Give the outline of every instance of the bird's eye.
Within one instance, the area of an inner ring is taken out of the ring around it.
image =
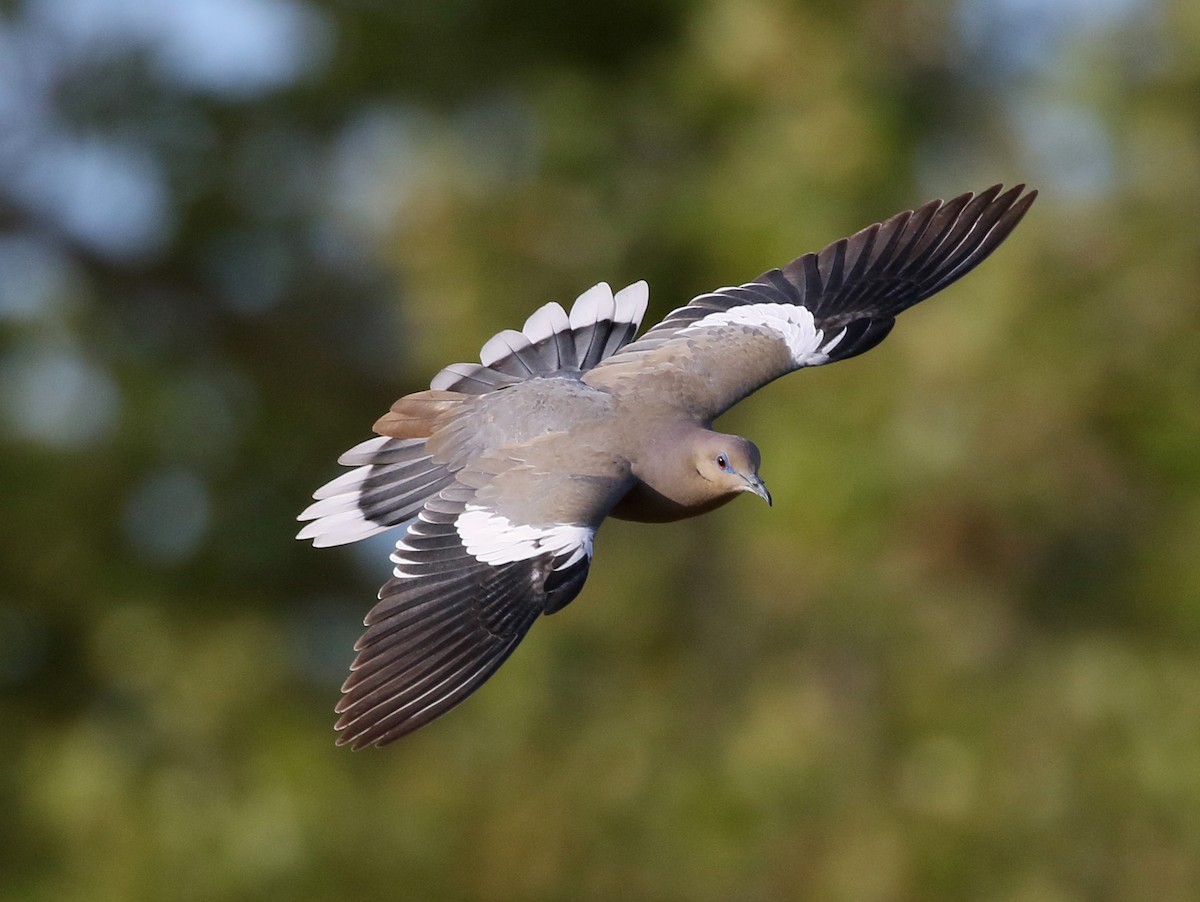
[[[726,472],[730,467],[728,459],[726,454],[721,453],[716,456],[716,462],[719,469]]]

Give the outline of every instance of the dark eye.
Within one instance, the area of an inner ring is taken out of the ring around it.
[[[726,453],[719,453],[716,458],[716,462],[719,469],[726,472],[730,467]]]

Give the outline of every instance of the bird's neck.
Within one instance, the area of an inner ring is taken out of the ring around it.
[[[632,473],[636,480],[631,490],[613,510],[610,516],[641,522],[669,522],[699,515],[721,506],[736,497],[738,492],[722,491],[698,474],[692,451],[718,434],[700,424],[680,423],[648,436],[638,455],[638,462]]]

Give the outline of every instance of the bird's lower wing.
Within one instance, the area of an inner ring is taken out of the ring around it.
[[[458,480],[429,501],[396,545],[394,575],[380,590],[378,603],[365,618],[366,630],[355,646],[357,652],[338,707],[339,744],[384,745],[410,732],[453,708],[483,684],[511,654],[539,615],[560,609],[580,592],[588,572],[596,526],[624,488],[623,480],[600,477],[554,477],[525,462],[506,458],[499,466],[486,461],[461,472]],[[543,493],[548,514],[542,518],[531,515],[530,493]]]

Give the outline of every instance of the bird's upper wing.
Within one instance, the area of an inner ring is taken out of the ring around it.
[[[941,290],[977,266],[1011,233],[1037,195],[1019,185],[1005,192],[997,185],[979,194],[965,194],[946,202],[938,200],[899,214],[761,276],[753,282],[700,295],[584,375],[590,385],[617,388],[649,403],[670,405],[676,412],[707,422],[770,381],[797,369],[841,360],[866,351],[884,339],[901,312]]]
[[[539,615],[560,609],[581,591],[591,560],[594,534],[601,520],[629,485],[622,463],[598,454],[576,451],[567,469],[552,463],[561,453],[561,436],[550,436],[476,460],[455,474],[454,482],[429,499],[396,545],[394,575],[380,590],[378,603],[370,612],[338,707],[339,744],[384,745],[436,718],[471,695],[506,660]]]

